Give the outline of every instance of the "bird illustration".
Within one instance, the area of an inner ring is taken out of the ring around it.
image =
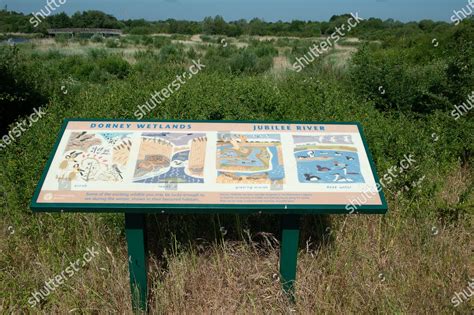
[[[74,159],[79,156],[82,152],[80,152],[72,151],[70,154],[66,155],[66,158]]]
[[[327,167],[323,167],[319,165],[315,166],[317,167],[318,172],[327,172],[331,170],[331,169]]]
[[[353,182],[353,180],[340,175],[339,173],[335,173],[337,174],[333,174],[331,175],[335,175],[335,179],[332,181],[337,182]]]
[[[335,152],[335,156],[341,156],[341,153],[339,152]]]
[[[310,181],[312,182],[319,181],[321,178],[317,176],[309,174],[305,173],[307,174],[304,174],[306,181]]]
[[[67,159],[66,159],[62,161],[59,166],[60,169],[63,170],[68,168],[69,164],[70,161]]]
[[[64,170],[68,168],[68,167],[71,162],[75,162],[74,160],[83,152],[79,152],[73,151],[64,157],[66,158],[60,163],[59,168],[62,170]]]
[[[343,169],[340,169],[344,171],[344,175],[359,175],[359,173],[352,172],[348,172],[347,169],[346,165],[345,167],[341,168]]]
[[[77,174],[80,174],[82,177],[83,175],[84,170],[81,169],[78,163],[73,166],[73,170],[68,174],[68,180],[71,181],[75,180],[77,176]]]
[[[120,179],[123,179],[122,173],[120,169],[118,168],[117,164],[113,164],[112,167],[115,172],[119,175]]]
[[[88,132],[84,131],[83,132],[79,134],[76,138],[77,139],[81,137],[87,133]]]
[[[354,160],[354,158],[349,156],[346,156],[346,159],[350,161]]]
[[[310,151],[307,153],[308,157],[314,157],[314,151]]]
[[[337,167],[342,167],[342,168],[347,166],[347,164],[338,162],[339,161],[334,161],[334,165]]]

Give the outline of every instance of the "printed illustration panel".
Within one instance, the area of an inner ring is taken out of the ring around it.
[[[359,156],[357,147],[353,145],[352,139],[351,135],[312,136],[298,136],[294,135],[293,140],[295,145],[294,150],[294,155],[297,161],[297,165],[298,179],[300,183],[365,183],[364,178],[361,173]]]
[[[202,133],[173,133],[164,132],[160,133],[142,133],[140,147],[134,175],[134,183],[204,183],[203,173],[205,160],[207,140],[206,134]]]
[[[217,183],[226,183],[267,184],[283,184],[285,181],[285,176],[280,135],[262,134],[219,133],[217,143]]]

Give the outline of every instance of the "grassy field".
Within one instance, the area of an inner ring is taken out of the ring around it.
[[[127,257],[123,215],[33,214],[29,208],[29,202],[64,118],[133,118],[137,107],[147,101],[153,91],[164,88],[195,60],[201,60],[207,67],[146,117],[152,119],[196,119],[229,120],[249,119],[318,121],[361,121],[380,176],[384,176],[409,153],[417,160],[413,167],[388,181],[385,190],[390,210],[385,216],[341,215],[304,217],[299,255],[295,304],[291,304],[281,293],[278,271],[279,239],[279,217],[256,215],[155,215],[148,216],[148,247],[150,251],[150,313],[283,313],[350,314],[357,313],[436,314],[468,314],[474,306],[474,300],[464,301],[455,307],[452,298],[467,288],[474,275],[472,259],[472,218],[474,206],[472,158],[474,125],[471,111],[456,121],[450,114],[454,105],[462,103],[472,89],[474,60],[472,47],[474,23],[463,26],[461,36],[452,29],[436,35],[442,44],[435,49],[431,44],[432,34],[414,38],[388,38],[386,42],[345,39],[298,74],[292,68],[295,60],[323,38],[263,37],[242,36],[237,38],[205,35],[129,35],[118,38],[68,39],[35,39],[15,47],[0,46],[0,66],[5,84],[0,99],[19,111],[12,115],[17,122],[42,105],[48,113],[0,152],[0,190],[2,213],[0,217],[0,313],[131,313]],[[100,252],[32,309],[28,301],[49,279],[62,272],[92,246]]]

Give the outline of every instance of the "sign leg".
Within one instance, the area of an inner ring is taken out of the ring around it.
[[[146,231],[145,214],[135,214],[125,213],[125,219],[126,237],[127,241],[130,279],[130,284],[132,296],[132,306],[134,311],[141,310],[146,311],[147,307],[147,261],[146,238]]]
[[[289,296],[292,301],[295,301],[294,284],[296,277],[297,256],[299,240],[299,227],[300,215],[286,214],[281,216],[281,233],[280,256],[280,272],[283,289]]]

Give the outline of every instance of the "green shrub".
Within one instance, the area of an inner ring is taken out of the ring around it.
[[[245,73],[245,72],[250,73],[256,72],[257,58],[258,57],[254,54],[246,50],[241,53],[231,58],[230,63],[230,68],[232,72],[232,73],[236,74]]]
[[[200,35],[200,39],[204,42],[212,42],[213,40],[213,38],[211,36],[207,35]]]
[[[199,55],[198,54],[192,47],[186,52],[188,53],[186,53],[188,58],[193,60],[198,58]]]
[[[89,44],[89,40],[85,39],[81,39],[80,38],[79,43],[81,46],[85,46]]]
[[[129,74],[130,70],[130,66],[127,61],[126,61],[119,56],[115,55],[110,55],[103,59],[99,60],[98,64],[100,68],[104,70],[108,73],[118,78],[118,79],[122,79],[124,78]]]
[[[17,47],[10,47],[0,46],[0,111],[0,135],[6,133],[10,124],[20,116],[26,115],[31,113],[33,109],[42,106],[47,102],[46,95],[42,94],[40,90],[34,86],[35,77],[29,73],[29,69],[19,63],[25,62],[22,58]]]
[[[159,56],[159,62],[162,63],[180,63],[184,61],[184,51],[182,47],[174,44],[170,44],[165,46],[160,49]]]
[[[149,27],[143,26],[139,26],[141,27],[134,27],[130,29],[129,33],[133,35],[147,35],[152,33],[152,29]]]
[[[273,56],[278,55],[278,51],[273,45],[269,44],[261,44],[254,47],[252,47],[251,50],[259,57]]]
[[[94,60],[103,58],[107,57],[108,54],[107,50],[106,50],[102,48],[92,48],[87,51],[87,55]]]
[[[171,39],[169,37],[161,36],[154,36],[153,39],[153,46],[156,48],[160,48],[167,45],[171,45],[172,43]]]
[[[120,41],[117,39],[107,39],[105,44],[107,48],[118,48],[120,44]]]
[[[144,34],[141,38],[141,44],[145,46],[150,46],[154,44],[154,38],[150,36],[146,36]]]
[[[188,40],[189,38],[189,36],[181,34],[172,34],[169,38],[172,40]]]
[[[469,87],[470,79],[474,80],[473,72],[474,66],[474,61],[468,62],[463,66],[467,77],[453,86],[452,82],[463,72],[459,66],[455,66],[456,55],[452,54],[447,58],[435,57],[421,64],[418,58],[413,58],[410,51],[397,48],[390,48],[384,49],[377,47],[364,45],[353,58],[353,66],[351,70],[351,81],[358,94],[363,95],[368,99],[373,100],[381,110],[398,110],[407,112],[430,113],[436,110],[447,110],[454,105],[453,101],[460,101],[466,98]],[[461,89],[465,94],[459,93]]]
[[[103,35],[99,34],[95,34],[90,38],[91,42],[97,43],[101,43],[105,40],[104,39]]]
[[[54,38],[55,42],[58,43],[62,44],[62,45],[66,44],[69,40],[70,39],[70,35],[68,34],[57,34]]]
[[[148,49],[146,50],[140,50],[134,53],[134,58],[137,60],[148,59],[152,59],[152,60],[156,58],[156,55],[153,50]]]

